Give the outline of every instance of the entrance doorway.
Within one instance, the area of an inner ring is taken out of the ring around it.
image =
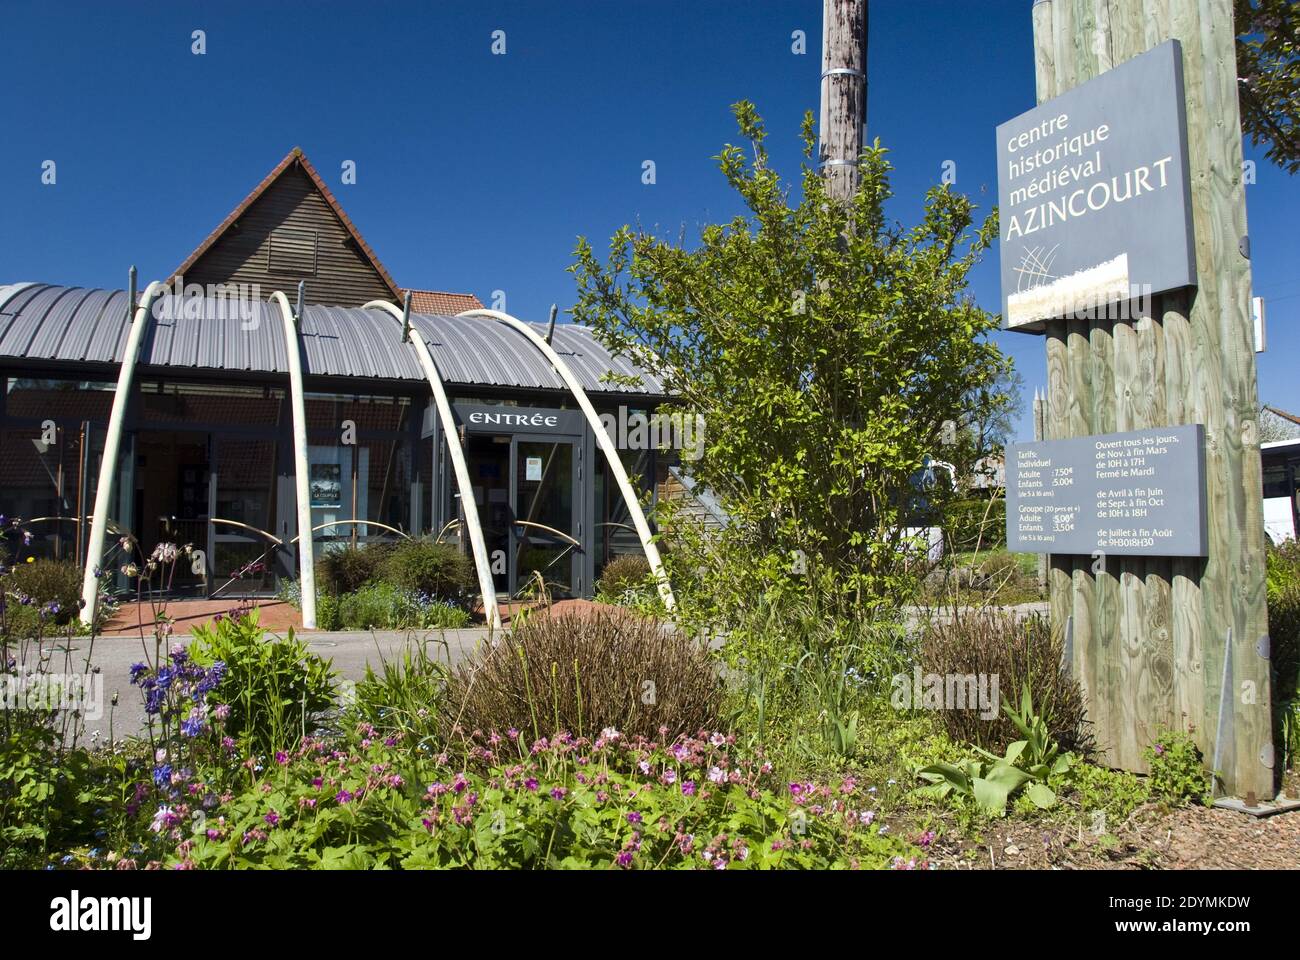
[[[500,596],[516,597],[540,576],[551,596],[572,596],[580,544],[574,534],[577,504],[574,438],[470,434],[466,441],[468,467],[495,586]]]
[[[137,434],[135,445],[133,520],[141,553],[146,560],[160,543],[189,544],[200,550],[207,550],[210,510],[210,464],[208,435],[204,433],[142,431]],[[205,575],[194,572],[190,563],[181,559],[169,573],[170,582],[160,585],[175,594],[205,595],[206,591]]]

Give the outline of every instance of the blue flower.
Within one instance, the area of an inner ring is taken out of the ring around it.
[[[161,787],[169,785],[173,769],[170,764],[165,763],[155,767],[153,771],[153,780],[157,786]]]
[[[148,666],[142,662],[137,662],[130,667],[130,681],[133,685],[137,684],[141,677],[148,672]]]
[[[192,738],[201,734],[204,729],[204,724],[201,719],[193,718],[189,718],[181,723],[181,731],[183,735]]]
[[[165,691],[155,688],[149,690],[147,694],[145,708],[147,713],[151,715],[158,714],[162,707],[165,696]]]

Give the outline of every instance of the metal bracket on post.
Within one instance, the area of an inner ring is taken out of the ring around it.
[[[295,328],[300,330],[304,307],[305,291],[305,280],[301,280],[298,285],[297,292],[297,297],[293,320]]]
[[[126,317],[129,324],[132,319],[137,306],[137,268],[133,265],[129,268],[128,277],[128,299]]]
[[[1221,776],[1223,758],[1232,748],[1234,741],[1234,729],[1232,647],[1232,627],[1226,632],[1219,710],[1216,732],[1213,765],[1213,789],[1217,792]]]
[[[411,304],[412,296],[409,290],[405,292],[402,314],[402,342],[409,341],[411,328],[410,321]]]
[[[552,344],[555,328],[558,310],[557,305],[553,303],[550,308],[548,327],[546,338],[546,342],[548,345]]]

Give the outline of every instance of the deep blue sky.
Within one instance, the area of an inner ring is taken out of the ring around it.
[[[602,251],[611,232],[626,221],[697,234],[699,224],[732,217],[739,208],[711,158],[736,135],[728,105],[741,98],[753,99],[767,122],[774,161],[788,175],[797,175],[799,119],[818,102],[821,0],[530,2],[321,3],[253,2],[77,3],[4,1],[0,16],[5,41],[0,76],[0,283],[24,280],[121,288],[129,265],[138,264],[143,279],[164,278],[295,144],[302,147],[400,285],[475,292],[485,301],[502,288],[512,314],[542,320],[550,303],[571,306],[575,287],[566,270],[577,235],[588,235]],[[869,130],[894,152],[897,217],[909,222],[946,159],[957,162],[957,186],[987,208],[996,198],[994,127],[1034,105],[1030,0],[871,0]],[[1255,291],[1269,299],[1269,351],[1259,359],[1262,398],[1300,413],[1299,332],[1300,179],[1287,178],[1247,145],[1247,156],[1258,159],[1258,183],[1248,189]],[[1032,388],[1045,380],[1042,339],[1021,334],[998,334]],[[987,309],[999,310],[995,252],[976,277],[975,292]],[[41,163],[57,161],[58,185],[40,185]],[[339,185],[340,164],[356,161],[358,184]],[[491,32],[506,30],[507,55],[491,55]],[[206,30],[207,55],[190,53],[194,29]],[[806,31],[808,54],[793,55],[791,33]],[[640,183],[645,159],[657,164],[657,184]]]

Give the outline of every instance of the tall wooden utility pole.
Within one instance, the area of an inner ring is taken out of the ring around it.
[[[868,25],[867,0],[824,0],[822,74],[821,82],[819,159],[827,179],[829,196],[845,202],[853,196],[858,182],[858,162],[864,145],[867,95],[866,62]]]
[[[1104,757],[1115,766],[1141,771],[1147,766],[1142,752],[1164,729],[1191,730],[1224,792],[1271,800],[1274,777],[1255,356],[1249,301],[1250,282],[1232,0],[1037,0],[1033,16],[1038,101],[1044,102],[1172,38],[1182,46],[1197,285],[1154,297],[1149,314],[1133,320],[1076,319],[1048,321],[1046,331],[1048,386],[1045,438],[1056,439],[1195,423],[1204,424],[1209,554],[1204,558],[1052,556],[1049,576],[1052,619],[1056,630],[1072,629],[1073,669],[1087,696],[1089,715]]]

